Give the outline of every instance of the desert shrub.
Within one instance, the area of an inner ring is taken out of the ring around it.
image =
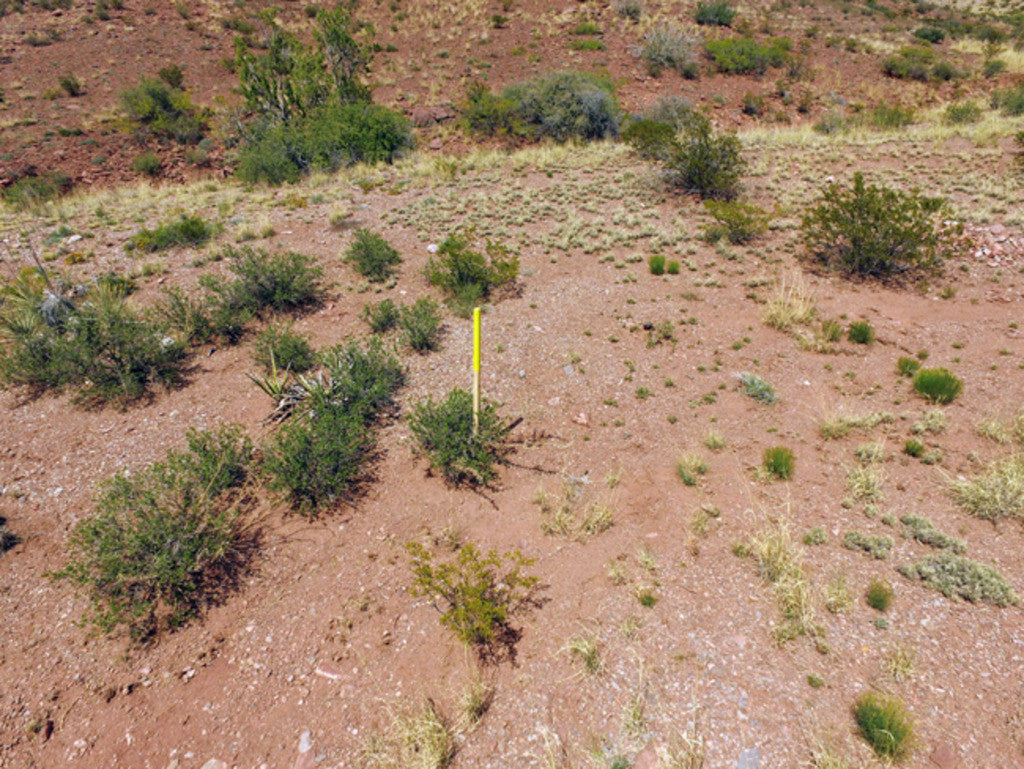
[[[994,78],[1003,73],[1007,68],[1007,64],[1005,60],[996,58],[992,58],[987,60],[983,63],[982,70],[982,75],[986,78]]]
[[[634,22],[638,22],[642,16],[643,8],[641,0],[613,0],[613,7],[617,15]]]
[[[167,335],[166,325],[147,319],[128,305],[120,290],[98,284],[73,301],[53,293],[39,274],[31,273],[22,276],[5,290],[0,312],[0,381],[7,385],[22,386],[37,391],[68,388],[75,389],[78,402],[130,402],[146,395],[153,384],[175,385],[182,380],[183,352],[181,345]]]
[[[894,544],[894,540],[890,537],[886,536],[867,535],[856,531],[849,531],[844,536],[842,542],[843,546],[851,550],[862,550],[873,558],[881,560],[888,558],[889,553]]]
[[[445,479],[454,484],[489,485],[497,476],[495,465],[503,461],[509,453],[506,438],[509,428],[499,415],[496,406],[486,398],[481,398],[478,429],[474,432],[472,393],[456,387],[443,400],[436,402],[429,397],[413,406],[409,421],[418,452],[427,456],[432,469],[441,473]]]
[[[644,39],[639,51],[640,56],[652,76],[657,77],[664,69],[672,70],[689,79],[696,78],[699,73],[698,66],[694,58],[695,39],[684,31],[674,26],[666,24],[652,28],[644,35]]]
[[[958,125],[974,123],[981,119],[982,113],[982,108],[974,102],[970,101],[952,103],[947,106],[944,113],[944,121],[950,124]]]
[[[950,598],[960,598],[974,603],[979,602],[989,603],[1001,607],[1020,604],[1019,597],[1003,576],[991,566],[975,562],[951,553],[927,556],[913,564],[905,564],[898,567],[901,574],[913,580],[920,580],[928,587]]]
[[[823,527],[814,527],[806,532],[802,539],[804,545],[812,546],[825,545],[828,541],[828,536]]]
[[[345,261],[351,263],[361,275],[373,282],[383,282],[393,275],[394,266],[401,262],[401,258],[397,250],[388,243],[383,237],[364,228],[355,230],[355,238],[345,257]]]
[[[440,287],[449,297],[449,304],[458,315],[466,316],[479,301],[489,296],[493,289],[514,282],[519,272],[519,260],[502,245],[487,239],[484,248],[486,254],[472,249],[472,230],[450,234],[440,245],[436,255],[429,260],[424,272],[430,284]]]
[[[892,586],[888,581],[883,578],[875,576],[871,579],[868,585],[865,595],[865,600],[869,607],[883,613],[886,612],[891,604],[894,593]]]
[[[372,435],[361,412],[318,398],[317,405],[285,423],[267,444],[262,465],[271,491],[281,492],[291,506],[303,515],[314,515],[336,502],[354,497],[364,476],[364,465],[372,450]]]
[[[153,177],[158,175],[162,169],[162,162],[157,154],[151,151],[147,151],[140,154],[133,159],[131,166],[132,170],[138,173]]]
[[[187,93],[159,79],[143,77],[138,85],[121,93],[122,106],[140,133],[160,139],[169,139],[185,144],[196,144],[206,132],[209,117],[207,113],[193,105]]]
[[[254,339],[254,360],[267,371],[277,370],[303,374],[317,364],[316,352],[305,337],[293,331],[290,325],[270,325]]]
[[[940,549],[947,550],[958,555],[966,552],[967,546],[965,541],[947,535],[936,528],[929,519],[911,514],[905,514],[899,519],[904,525],[904,535],[912,538],[926,545]]]
[[[770,217],[766,212],[754,205],[731,201],[705,200],[704,205],[709,214],[714,218],[716,223],[705,227],[705,236],[708,241],[713,242],[724,238],[733,244],[743,244],[749,242],[766,230]]]
[[[698,482],[700,476],[706,474],[709,470],[707,463],[701,455],[697,452],[686,452],[677,463],[676,468],[678,475],[685,485],[690,486],[695,486]]]
[[[944,223],[945,200],[866,184],[860,172],[854,174],[852,188],[833,183],[826,188],[822,201],[803,216],[802,225],[805,242],[811,254],[821,263],[831,268],[863,277],[889,278],[909,273],[938,269],[956,244],[960,228]]]
[[[904,453],[915,458],[920,457],[924,452],[926,447],[922,442],[916,439],[908,439],[904,445]]]
[[[19,209],[28,209],[61,196],[68,192],[72,186],[71,178],[60,172],[50,172],[50,173],[26,175],[16,179],[13,183],[3,189],[1,194],[4,201],[13,207]]]
[[[961,392],[963,384],[961,380],[945,368],[934,368],[922,369],[913,377],[913,386],[915,391],[931,403],[946,404],[952,402]]]
[[[650,256],[648,259],[648,264],[651,274],[656,275],[663,275],[665,271],[666,258],[662,255],[655,254]]]
[[[184,72],[181,66],[177,64],[170,64],[158,70],[157,75],[160,79],[172,88],[179,89],[182,87],[184,80]]]
[[[364,306],[362,315],[374,333],[380,334],[385,333],[398,325],[401,317],[401,309],[390,299],[384,299],[378,303]]]
[[[581,72],[564,72],[545,75],[505,88],[501,94],[492,93],[479,83],[471,85],[467,92],[467,101],[463,108],[464,120],[470,131],[487,135],[505,135],[529,139],[551,138],[557,141],[602,139],[618,135],[620,112],[613,86],[608,79]]]
[[[945,39],[946,35],[945,31],[940,28],[928,26],[918,28],[914,32],[914,37],[932,44],[940,43]]]
[[[643,118],[629,125],[622,136],[642,157],[662,163],[665,181],[670,185],[698,195],[703,198],[732,200],[741,190],[740,177],[747,166],[741,156],[742,146],[738,138],[732,135],[715,135],[708,117],[693,111],[686,119],[686,128],[682,134],[677,135],[677,125]]]
[[[913,358],[903,356],[898,359],[896,368],[900,376],[907,377],[912,377],[920,370],[921,366],[920,362]]]
[[[83,93],[83,88],[80,80],[72,73],[68,73],[58,78],[58,84],[63,91],[70,97],[77,97]]]
[[[908,755],[914,744],[914,721],[903,702],[897,697],[884,697],[873,692],[868,692],[859,697],[853,707],[853,714],[861,734],[879,757],[899,762]]]
[[[881,129],[898,129],[913,124],[915,120],[915,113],[913,109],[896,104],[881,104],[872,108],[868,114],[868,121],[871,126]]]
[[[665,269],[667,274],[672,275],[678,275],[681,269],[681,265],[679,261],[675,260],[669,260],[666,264]]]
[[[107,633],[123,625],[136,637],[144,637],[164,627],[175,627],[196,614],[231,578],[245,559],[245,521],[235,492],[244,483],[252,447],[239,426],[224,426],[213,432],[188,431],[186,451],[169,451],[165,460],[134,473],[114,476],[100,487],[96,514],[80,522],[70,535],[68,565],[53,575],[88,589],[93,608],[88,620]]]
[[[500,556],[495,550],[481,555],[473,544],[462,545],[452,562],[436,564],[430,553],[419,543],[407,544],[414,576],[413,594],[428,597],[441,611],[440,623],[454,632],[459,639],[468,645],[487,646],[509,640],[509,635],[516,635],[510,624],[513,614],[530,604],[539,579],[523,574],[523,569],[533,564],[535,560],[524,557],[518,550]]]
[[[859,344],[870,344],[874,341],[875,335],[873,327],[867,321],[851,323],[848,330],[848,337],[850,341]]]
[[[231,280],[213,276],[205,276],[200,280],[212,296],[211,316],[215,332],[232,340],[240,338],[246,324],[253,316],[262,316],[268,311],[284,312],[305,308],[319,301],[322,291],[321,281],[322,271],[313,258],[296,252],[270,254],[264,250],[247,246],[237,249],[227,246],[222,254],[229,261],[228,270],[236,276]]]
[[[986,520],[998,520],[1002,518],[1014,518],[1024,521],[1024,456],[1014,455],[997,461],[988,466],[984,474],[970,479],[959,478],[950,482],[950,490],[957,503],[970,514]]]
[[[929,48],[914,46],[903,46],[896,55],[884,59],[882,67],[884,73],[891,77],[903,79],[914,79],[924,81],[929,78],[930,69],[936,58],[935,52]]]
[[[190,297],[181,289],[177,287],[163,288],[163,298],[154,305],[151,311],[152,315],[176,334],[184,344],[189,345],[206,341],[214,334],[210,315],[203,303]]]
[[[730,37],[717,40],[710,40],[705,43],[705,50],[719,72],[730,74],[763,74],[771,67],[781,67],[789,60],[790,40],[783,38],[772,38],[766,44],[762,44],[749,37]]]
[[[763,466],[765,471],[776,478],[783,480],[788,480],[792,477],[795,466],[795,456],[793,451],[786,447],[779,446],[767,448],[763,454]]]
[[[144,228],[129,238],[126,248],[131,251],[149,253],[177,246],[186,247],[198,247],[204,245],[213,236],[214,228],[199,216],[183,216],[176,220],[158,225],[154,230]]]
[[[694,16],[696,23],[700,25],[704,25],[730,27],[735,17],[736,13],[727,0],[710,0],[710,2],[698,2]]]
[[[744,372],[739,375],[740,387],[747,395],[755,400],[768,404],[774,403],[776,399],[775,390],[770,384],[760,377],[754,374],[748,372]]]
[[[995,91],[992,96],[992,106],[999,109],[1005,114],[1009,116],[1017,116],[1024,115],[1024,82],[1014,87]]]
[[[403,116],[382,106],[361,102],[344,104],[325,104],[301,119],[285,123],[257,124],[250,126],[245,142],[240,151],[236,173],[243,181],[276,184],[296,181],[310,170],[332,171],[359,163],[391,162],[404,151],[414,146],[409,121]]]
[[[932,79],[938,81],[949,81],[965,75],[950,62],[946,60],[941,60],[934,65],[931,72]]]
[[[410,306],[402,308],[399,321],[406,343],[413,349],[419,352],[425,352],[437,349],[440,341],[441,325],[441,318],[437,302],[425,297],[421,297]]]
[[[605,50],[607,46],[604,42],[598,39],[588,38],[583,39],[574,39],[570,40],[568,47],[573,50],[580,51],[590,51]]]

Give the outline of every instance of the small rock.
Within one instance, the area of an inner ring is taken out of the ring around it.
[[[436,138],[431,140],[429,144],[429,148],[434,151],[441,150],[443,146],[443,142],[440,138]]]
[[[522,379],[526,377],[526,373],[525,370],[520,370],[517,372],[518,376],[518,377]]]
[[[635,769],[659,769],[662,765],[652,745],[649,744],[637,754],[632,765]]]
[[[427,251],[432,254],[438,253],[439,248],[437,244],[431,244],[427,245]]]
[[[585,412],[581,412],[573,417],[572,421],[575,423],[585,427],[589,426],[589,415]]]
[[[298,749],[300,753],[307,753],[311,751],[313,745],[310,731],[306,730],[301,733],[299,741]]]
[[[218,759],[214,758],[206,762],[202,767],[202,769],[229,769],[228,764]]]
[[[955,769],[959,764],[959,758],[954,748],[947,744],[939,744],[933,750],[929,758],[932,763],[941,769]]]
[[[760,769],[760,754],[758,748],[750,748],[742,750],[737,761],[737,769]]]

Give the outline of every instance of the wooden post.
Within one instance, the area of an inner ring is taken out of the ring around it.
[[[481,325],[480,308],[476,307],[473,311],[473,435],[478,434],[479,426],[480,395],[481,343]]]

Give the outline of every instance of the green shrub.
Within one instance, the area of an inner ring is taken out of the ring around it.
[[[821,202],[806,213],[802,222],[805,242],[811,254],[826,266],[863,277],[887,278],[937,269],[942,265],[945,256],[955,248],[961,228],[945,223],[946,206],[944,200],[865,184],[862,173],[854,173],[852,189],[833,183],[826,188]]]
[[[887,580],[876,576],[872,578],[868,585],[865,595],[865,599],[868,606],[880,612],[886,612],[891,604],[894,593],[892,586]]]
[[[890,77],[902,79],[913,79],[923,81],[929,80],[931,68],[937,58],[935,53],[932,49],[918,46],[905,46],[900,49],[898,53],[885,59],[882,64],[883,72]]]
[[[740,386],[748,396],[754,399],[767,404],[771,404],[775,402],[776,396],[774,388],[767,382],[757,375],[746,372],[739,374]]]
[[[694,112],[686,118],[686,126],[682,135],[677,135],[677,126],[667,122],[643,119],[630,124],[622,135],[642,157],[662,163],[665,181],[670,185],[706,198],[732,200],[741,190],[740,177],[747,166],[741,156],[742,146],[738,138],[732,135],[716,135],[708,118],[700,113]]]
[[[950,598],[960,598],[974,603],[979,602],[989,603],[999,607],[1016,606],[1021,602],[1018,596],[1003,576],[992,567],[972,561],[951,553],[928,555],[914,564],[901,565],[898,570],[908,578],[921,581],[928,587]]]
[[[665,271],[666,259],[663,255],[659,255],[651,255],[648,259],[649,271],[654,275],[663,275]]]
[[[473,400],[470,392],[456,387],[442,400],[435,403],[430,397],[414,405],[409,418],[410,426],[419,452],[427,456],[432,469],[439,471],[450,483],[488,485],[498,476],[494,466],[503,461],[510,452],[505,440],[509,428],[498,414],[495,405],[485,398],[481,399],[478,430],[473,434]]]
[[[568,46],[570,49],[578,51],[589,51],[606,50],[606,45],[602,40],[592,39],[574,39],[569,41]]]
[[[966,552],[967,545],[964,541],[945,534],[936,528],[929,519],[911,514],[905,514],[899,519],[904,525],[904,535],[912,538],[926,545],[958,554]]]
[[[828,536],[823,527],[814,527],[805,533],[802,540],[805,545],[812,546],[825,545],[828,541]]]
[[[768,448],[764,451],[763,458],[763,466],[765,471],[779,479],[784,480],[788,480],[792,477],[795,466],[795,456],[793,451],[786,447],[779,446]]]
[[[1003,73],[1007,67],[1005,60],[996,58],[988,59],[983,63],[982,72],[983,77],[988,78],[993,78]]]
[[[642,15],[643,9],[641,0],[613,0],[613,6],[616,14],[635,23],[639,21]]]
[[[705,200],[704,205],[709,214],[715,219],[716,224],[705,226],[705,237],[710,243],[724,238],[733,244],[743,244],[749,242],[765,231],[770,217],[766,212],[754,205],[731,201]]]
[[[921,366],[920,362],[913,358],[903,356],[898,359],[896,368],[900,376],[907,377],[912,377],[920,370]]]
[[[862,735],[879,757],[899,762],[908,755],[914,744],[914,720],[903,703],[898,697],[885,697],[869,692],[858,698],[853,708],[854,717]]]
[[[936,368],[922,369],[914,376],[913,381],[914,390],[927,400],[933,403],[942,404],[950,403],[960,394],[963,384],[961,380],[945,368]]]
[[[988,520],[998,520],[1004,518],[1013,518],[1024,521],[1024,456],[1014,455],[997,461],[988,466],[984,474],[970,479],[957,479],[952,481],[950,488],[954,498],[961,507],[974,516]]]
[[[309,407],[315,409],[318,403],[323,402],[333,407],[340,407],[358,415],[369,425],[383,412],[392,408],[394,404],[394,395],[405,379],[404,369],[394,352],[386,349],[379,338],[370,338],[362,348],[355,341],[344,345],[336,345],[322,352],[320,356],[326,375],[307,380],[307,390],[309,394]]]
[[[210,314],[204,304],[188,296],[178,287],[163,288],[163,299],[155,304],[151,314],[160,322],[176,333],[179,339],[186,345],[201,343],[210,339],[214,331]]]
[[[93,605],[89,620],[106,633],[124,624],[135,637],[145,637],[165,627],[178,626],[216,598],[219,590],[231,584],[232,577],[246,561],[245,523],[235,490],[243,484],[253,446],[238,426],[225,426],[214,432],[188,431],[187,451],[169,451],[165,460],[135,473],[114,476],[101,487],[95,515],[80,522],[70,535],[68,563],[54,578],[67,579],[88,590]]]
[[[672,70],[689,79],[695,79],[700,72],[694,57],[695,39],[683,30],[671,25],[662,25],[653,28],[645,33],[643,43],[638,52],[652,77],[657,77],[664,69]]]
[[[920,457],[924,452],[926,447],[922,442],[916,439],[908,439],[904,445],[904,453],[915,458]]]
[[[270,325],[254,339],[254,360],[268,372],[275,369],[279,371],[290,371],[297,374],[307,371],[317,364],[317,354],[306,338],[292,330],[291,325]]]
[[[470,86],[463,111],[465,123],[471,131],[487,135],[506,135],[529,139],[551,138],[557,141],[602,139],[618,135],[620,112],[612,84],[608,79],[585,73],[565,72],[545,75],[505,88],[500,95],[488,91],[479,83]]]
[[[214,227],[198,216],[182,216],[180,219],[158,225],[154,230],[144,228],[129,238],[126,248],[131,251],[150,253],[176,246],[187,247],[198,247],[207,243],[214,233]]]
[[[169,139],[184,144],[195,144],[205,135],[209,118],[208,113],[194,106],[187,93],[159,79],[143,77],[138,85],[121,93],[122,106],[140,133],[160,139]]]
[[[161,68],[157,72],[158,77],[164,82],[172,88],[179,89],[182,87],[184,80],[184,72],[181,66],[177,64],[171,64]]]
[[[1,194],[6,203],[17,209],[28,209],[59,197],[67,193],[73,187],[70,177],[60,172],[51,172],[38,175],[27,175],[19,178],[11,184],[3,189]]]
[[[842,542],[843,546],[851,550],[862,550],[873,558],[881,560],[888,558],[889,553],[894,544],[892,537],[884,536],[867,535],[856,531],[849,531],[844,536]]]
[[[411,542],[407,547],[414,576],[413,594],[429,598],[441,613],[440,622],[466,644],[487,647],[493,644],[513,641],[518,634],[510,625],[513,614],[530,604],[539,579],[522,574],[522,570],[534,563],[534,559],[525,558],[518,550],[501,556],[493,550],[481,556],[473,544],[462,545],[453,562],[434,564],[432,555],[421,545]]]
[[[329,172],[358,163],[391,162],[403,152],[414,146],[409,121],[403,116],[382,106],[358,102],[347,104],[325,104],[302,118],[285,123],[258,123],[249,127],[245,142],[240,151],[236,174],[244,181],[253,182],[263,181],[273,185],[296,181],[312,169]]]
[[[133,159],[131,166],[133,171],[149,176],[154,177],[158,175],[162,169],[162,162],[156,153],[149,151],[140,154]]]
[[[1012,116],[1017,116],[1024,115],[1024,82],[1016,86],[1006,89],[995,91],[992,96],[992,106],[1001,110],[1005,115]]]
[[[848,331],[848,337],[850,341],[859,344],[870,344],[874,341],[875,333],[870,323],[866,322],[855,322],[850,324]]]
[[[898,129],[913,124],[915,120],[915,114],[913,108],[907,108],[897,105],[881,104],[871,109],[868,115],[868,119],[871,126],[881,129]]]
[[[68,96],[73,98],[83,94],[83,88],[79,79],[73,73],[68,73],[58,78],[58,83],[60,87]]]
[[[440,341],[441,325],[441,318],[438,304],[429,298],[421,297],[411,306],[402,308],[399,322],[404,333],[405,340],[410,347],[419,352],[425,352],[437,349]]]
[[[967,101],[948,104],[944,113],[944,122],[956,125],[975,123],[979,121],[982,115],[982,108],[972,101]]]
[[[730,74],[763,74],[771,67],[781,67],[789,60],[790,40],[783,38],[772,38],[766,44],[762,44],[749,37],[732,37],[716,40],[710,40],[705,43],[705,49],[719,72]]]
[[[678,475],[685,485],[690,486],[695,486],[698,482],[700,476],[706,474],[709,470],[707,463],[699,453],[695,452],[686,452],[677,463],[676,468]]]
[[[431,258],[425,268],[425,275],[430,283],[440,287],[449,297],[449,304],[458,315],[466,316],[479,301],[488,297],[493,289],[514,282],[518,275],[519,263],[518,257],[509,253],[507,248],[488,239],[484,242],[486,255],[471,248],[473,234],[472,230],[450,234],[439,247],[436,256]]]
[[[936,44],[941,42],[945,39],[946,35],[945,31],[936,27],[925,26],[919,28],[914,31],[914,37],[932,44]]]
[[[712,0],[708,2],[698,2],[694,16],[696,24],[703,25],[730,27],[735,17],[736,13],[727,0]]]
[[[385,299],[378,303],[364,306],[363,316],[373,332],[378,334],[385,333],[399,324],[401,313],[400,308],[390,299]]]
[[[681,265],[679,261],[675,260],[669,260],[666,264],[666,270],[667,274],[673,275],[677,275],[680,273]]]
[[[346,255],[345,260],[353,265],[360,274],[372,282],[383,282],[393,275],[394,266],[401,262],[401,258],[397,250],[393,247],[381,236],[366,229],[361,228],[354,231],[355,238]]]

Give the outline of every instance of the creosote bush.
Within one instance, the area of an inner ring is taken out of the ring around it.
[[[821,203],[811,208],[803,217],[802,226],[806,245],[812,256],[827,267],[862,277],[891,278],[938,269],[957,244],[962,227],[946,223],[947,210],[943,200],[866,184],[860,172],[854,174],[851,189],[834,182],[827,187]]]
[[[398,325],[401,317],[401,309],[390,299],[385,299],[377,303],[366,305],[363,310],[362,316],[375,334],[385,333]]]
[[[913,379],[914,390],[928,401],[939,404],[946,404],[951,402],[961,393],[963,382],[946,368],[936,368],[922,369],[916,373]]]
[[[270,325],[254,339],[254,359],[267,371],[274,369],[300,374],[312,368],[317,362],[316,353],[306,338],[292,330],[291,325]]]
[[[398,322],[403,332],[405,341],[412,349],[422,353],[438,349],[441,335],[441,321],[440,308],[437,302],[426,297],[420,297],[413,305],[401,308],[400,315]]]
[[[519,259],[502,245],[487,239],[484,246],[484,253],[473,249],[473,231],[467,231],[451,234],[440,244],[436,256],[431,258],[425,268],[425,275],[430,283],[439,287],[448,295],[451,308],[456,314],[466,317],[477,303],[490,295],[493,290],[499,287],[514,283],[519,271]]]
[[[214,227],[198,216],[183,216],[176,220],[161,224],[152,230],[144,228],[129,238],[126,248],[130,251],[137,251],[147,253],[155,252],[176,246],[189,247],[198,247],[204,245],[214,235]]]
[[[848,337],[851,342],[867,345],[872,343],[875,338],[875,333],[873,327],[866,321],[851,323],[848,330]]]
[[[187,93],[159,79],[143,77],[138,85],[121,93],[122,106],[139,134],[186,144],[196,144],[205,134],[210,116],[209,112],[198,108],[192,103]]]
[[[355,238],[345,256],[345,261],[351,263],[360,274],[372,282],[383,282],[390,278],[394,271],[394,267],[401,262],[401,258],[397,250],[392,246],[380,235],[365,229],[361,228],[354,231]]]
[[[246,523],[238,490],[245,480],[253,446],[238,426],[224,426],[213,432],[189,431],[186,451],[169,451],[165,460],[135,473],[116,475],[101,486],[95,514],[79,523],[71,534],[68,564],[53,577],[69,580],[87,590],[93,603],[88,620],[105,633],[125,625],[135,637],[145,637],[165,627],[178,626],[216,598],[219,590],[231,584],[233,576],[244,563],[246,554]]]
[[[853,714],[861,734],[879,757],[899,762],[908,755],[914,744],[914,720],[903,703],[898,697],[887,697],[869,692],[858,698],[853,707]]]
[[[765,44],[760,43],[750,37],[729,37],[724,39],[708,40],[705,44],[705,50],[719,72],[731,74],[763,74],[771,67],[780,67],[789,62],[791,45],[790,40],[783,38],[772,38]]]
[[[432,554],[418,543],[409,543],[406,548],[411,557],[414,576],[413,594],[428,597],[441,610],[441,624],[453,631],[463,643],[484,648],[513,640],[517,634],[510,624],[514,614],[531,603],[539,578],[523,575],[523,569],[533,564],[535,559],[526,558],[517,550],[500,556],[494,549],[482,555],[473,544],[462,545],[452,562],[435,564]]]
[[[455,484],[467,483],[487,486],[497,477],[495,465],[504,461],[510,450],[506,442],[509,428],[498,414],[496,406],[485,398],[480,399],[479,428],[475,434],[473,430],[473,401],[471,392],[455,387],[443,400],[435,402],[431,397],[413,405],[409,421],[418,452],[426,455],[433,470],[437,471],[448,481]]]
[[[735,245],[748,243],[764,232],[768,225],[770,218],[767,212],[754,205],[736,201],[714,200],[704,200],[704,207],[715,220],[715,224],[705,226],[705,238],[710,242],[715,242],[724,238],[730,243]]]
[[[695,23],[703,25],[730,27],[735,17],[736,13],[727,0],[710,0],[710,2],[698,2],[694,15]]]

